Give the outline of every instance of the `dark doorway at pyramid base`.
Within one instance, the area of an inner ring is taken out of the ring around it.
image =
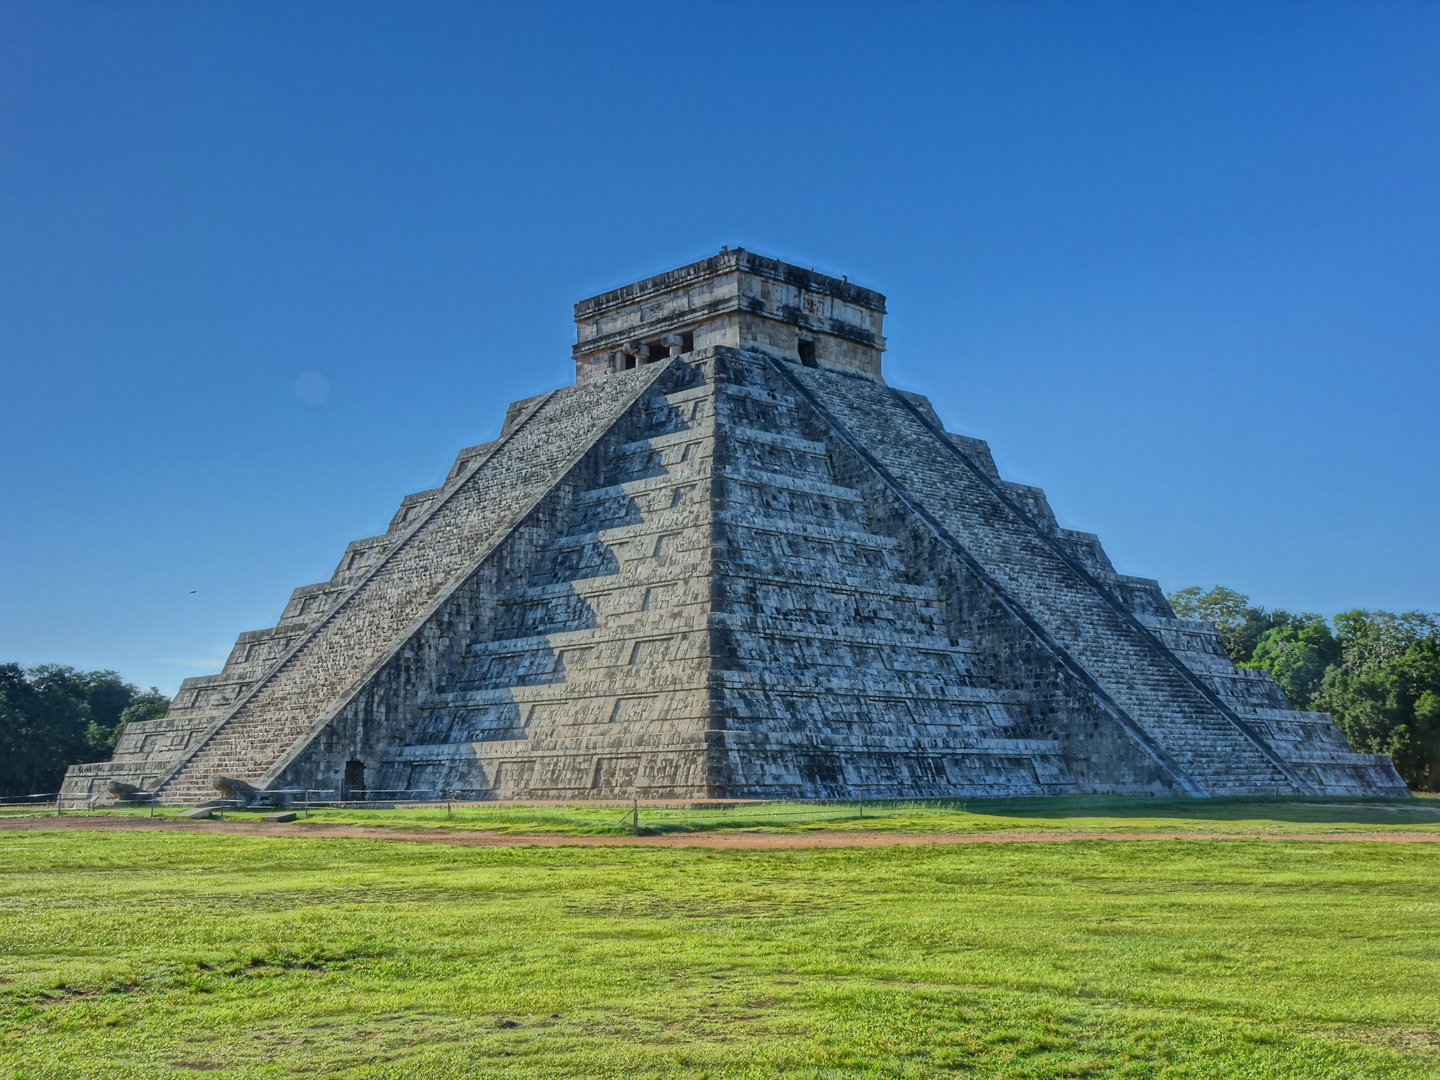
[[[363,762],[358,760],[346,761],[340,794],[343,801],[360,800],[366,798],[365,766]]]

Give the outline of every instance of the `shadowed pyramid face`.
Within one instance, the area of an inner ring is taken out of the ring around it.
[[[139,788],[173,804],[213,798],[217,778],[231,791],[463,791],[498,798],[949,796],[1078,792],[1225,794],[1304,792],[1403,794],[1404,787],[1387,757],[1352,753],[1329,716],[1294,711],[1266,672],[1236,669],[1209,625],[1175,619],[1154,581],[1117,574],[1094,536],[1060,528],[1041,490],[1001,480],[983,442],[945,432],[924,398],[886,388],[880,377],[884,297],[842,281],[735,250],[577,304],[576,385],[510,405],[499,440],[461,451],[441,488],[406,496],[384,534],[350,544],[330,580],[296,589],[276,627],[242,634],[221,674],[186,680],[165,719],[128,726],[110,762],[72,767],[64,791],[74,801]]]

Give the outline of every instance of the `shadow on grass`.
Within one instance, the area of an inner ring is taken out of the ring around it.
[[[964,800],[960,806],[967,812],[997,817],[1060,819],[1084,818],[1141,819],[1172,818],[1190,820],[1239,821],[1264,820],[1293,823],[1440,824],[1440,800],[1419,800],[1407,797],[1306,797],[1298,796],[1190,799],[1186,798],[1122,798],[1102,796],[1052,796],[1028,798]]]

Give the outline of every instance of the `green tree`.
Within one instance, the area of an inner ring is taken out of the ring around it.
[[[67,666],[47,665],[27,669],[13,663],[0,665],[0,797],[56,791],[68,765],[104,759],[109,755],[127,722],[163,715],[169,702],[158,690],[141,691],[112,671],[83,672]]]
[[[1366,752],[1390,754],[1406,783],[1419,790],[1440,790],[1440,626],[1434,616],[1418,612],[1394,613],[1356,609],[1335,616],[1336,636],[1342,649],[1341,661],[1328,667],[1315,705],[1332,714],[1353,747]]]
[[[1185,618],[1208,622],[1215,626],[1232,660],[1249,658],[1250,650],[1245,643],[1245,631],[1250,610],[1248,597],[1231,589],[1218,585],[1205,592],[1198,586],[1189,586],[1168,594],[1167,598],[1176,615]]]
[[[1294,615],[1282,609],[1272,611],[1250,604],[1250,597],[1218,584],[1206,592],[1198,586],[1185,587],[1167,595],[1172,610],[1180,617],[1208,622],[1215,626],[1230,658],[1237,664],[1250,664],[1261,640],[1268,632],[1278,627],[1288,627],[1298,631],[1314,623],[1324,623],[1323,617],[1309,613]]]
[[[1254,646],[1250,660],[1241,666],[1269,670],[1292,704],[1301,709],[1309,709],[1320,692],[1326,670],[1340,658],[1341,648],[1324,619],[1317,615],[1291,616],[1278,610],[1271,615],[1279,624],[1263,632]]]
[[[107,757],[113,750],[120,736],[131,722],[145,721],[163,718],[169,709],[170,699],[161,694],[157,688],[152,687],[147,691],[135,695],[120,713],[115,724],[107,728],[92,722],[87,732],[87,738],[93,754],[98,758]]]
[[[1380,610],[1354,609],[1336,614],[1334,621],[1337,637],[1343,642],[1346,662],[1367,666],[1377,665],[1401,656],[1418,640],[1435,637],[1440,626],[1436,616],[1417,611],[1406,612],[1398,615]]]

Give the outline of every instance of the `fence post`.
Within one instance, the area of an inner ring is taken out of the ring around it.
[[[56,798],[56,816],[62,816],[62,793],[57,791]]]

